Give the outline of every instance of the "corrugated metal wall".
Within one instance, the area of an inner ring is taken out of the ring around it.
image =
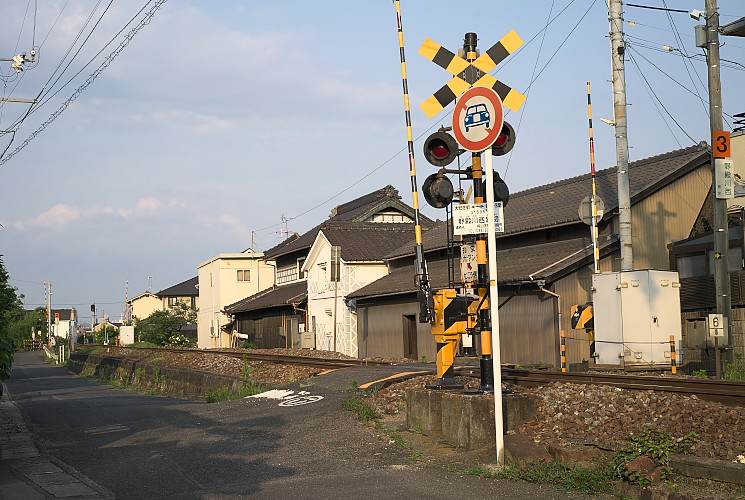
[[[667,244],[687,238],[688,237],[711,187],[711,167],[704,166],[676,181],[663,189],[639,202],[632,205],[632,237],[634,268],[639,270],[647,269],[670,270]]]
[[[238,316],[236,320],[237,332],[248,335],[248,341],[255,344],[258,348],[284,348],[288,346],[287,331],[287,318],[297,318],[298,322],[303,323],[304,319],[303,315],[294,314],[290,315],[280,310],[276,311],[263,313],[261,318],[253,318],[246,316]]]
[[[513,363],[522,365],[531,364],[550,364],[558,367],[559,359],[559,342],[556,332],[556,298],[550,295],[539,291],[531,292],[523,292],[512,297],[505,290],[500,292],[499,303],[503,304],[499,310],[500,340],[501,362],[506,363]]]
[[[396,304],[364,305],[358,305],[358,331],[359,353],[360,358],[373,357],[404,357],[404,315],[416,315],[417,335],[417,348],[419,360],[425,355],[428,361],[436,361],[436,346],[429,323],[423,324],[418,322],[419,304],[415,301]]]

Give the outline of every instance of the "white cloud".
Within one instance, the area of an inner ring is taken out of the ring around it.
[[[146,215],[152,217],[153,213],[164,214],[187,206],[184,202],[174,199],[162,200],[152,197],[139,199],[133,207],[125,207],[116,209],[112,207],[97,207],[81,208],[63,204],[57,204],[30,219],[10,222],[7,226],[22,230],[37,228],[44,228],[59,231],[66,230],[73,222],[80,221],[101,215],[108,216],[115,215],[125,218],[129,218]]]

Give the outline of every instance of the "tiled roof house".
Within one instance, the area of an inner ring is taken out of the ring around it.
[[[584,330],[571,330],[570,309],[573,304],[583,304],[591,300],[593,256],[590,229],[579,218],[578,208],[583,198],[591,193],[591,176],[587,174],[559,181],[512,194],[504,212],[505,232],[497,235],[497,249],[502,361],[522,364],[559,362],[559,331],[571,332],[568,350],[569,361],[578,362],[588,358],[589,350]],[[634,269],[671,269],[667,244],[688,237],[710,189],[711,177],[708,152],[699,145],[630,163],[629,169]],[[390,274],[347,295],[357,306],[361,356],[399,356],[414,352],[432,359],[436,352],[429,324],[415,323],[418,312],[415,290],[412,247],[404,246],[386,255],[391,270]],[[596,178],[598,195],[604,200],[605,212],[599,225],[600,271],[619,271],[618,214],[616,167],[598,171]],[[454,266],[449,266],[445,257],[448,247],[446,223],[440,223],[423,235],[431,283],[435,289],[459,284],[459,246],[455,245]],[[456,276],[456,283],[450,283],[450,276]]]

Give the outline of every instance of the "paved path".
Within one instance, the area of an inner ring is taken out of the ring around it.
[[[14,402],[3,400],[2,423],[7,416],[21,426],[19,406],[26,415],[43,454],[38,453],[24,430],[25,443],[4,453],[15,428],[3,425],[0,498],[67,498],[106,497],[141,499],[286,498],[438,498],[547,499],[584,498],[537,485],[480,479],[413,463],[406,452],[378,438],[372,428],[359,425],[351,414],[340,407],[354,379],[359,385],[390,375],[390,370],[367,370],[360,368],[339,370],[290,388],[292,393],[273,393],[278,399],[259,397],[214,404],[141,395],[72,376],[67,371],[44,363],[38,353],[18,353],[11,381],[7,385]]]

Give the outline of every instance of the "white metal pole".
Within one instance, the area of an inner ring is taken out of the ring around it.
[[[486,194],[488,231],[487,250],[490,287],[489,298],[492,338],[492,356],[494,383],[495,437],[496,441],[497,461],[500,466],[504,465],[504,429],[502,407],[502,398],[500,336],[498,308],[497,265],[495,213],[495,203],[493,165],[493,159],[490,147],[482,155],[485,159]]]

